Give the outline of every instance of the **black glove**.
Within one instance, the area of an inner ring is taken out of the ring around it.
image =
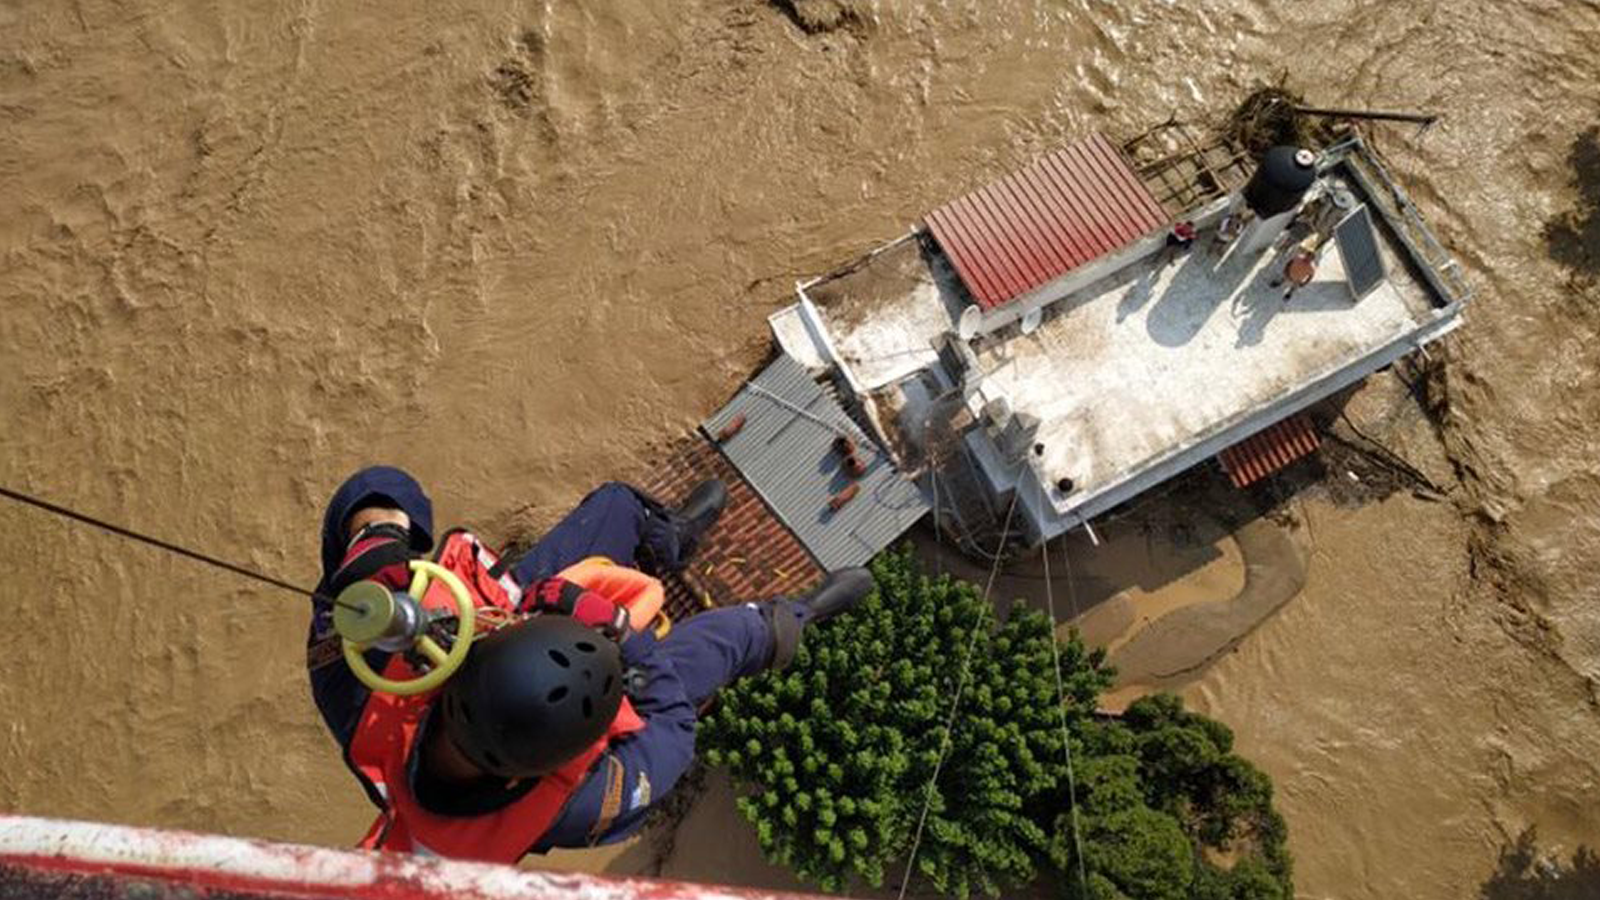
[[[335,596],[350,585],[362,580],[376,580],[393,589],[402,589],[409,583],[410,575],[408,562],[420,556],[411,548],[408,529],[391,522],[369,524],[360,530],[349,543],[342,565],[329,581],[326,592]]]

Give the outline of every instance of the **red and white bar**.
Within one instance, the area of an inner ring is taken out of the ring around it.
[[[505,866],[384,853],[351,851],[155,829],[0,815],[0,896],[58,896],[157,897],[176,896],[219,894],[234,898],[353,898],[364,900],[688,900],[801,900],[811,896],[667,881],[526,870]],[[83,878],[100,882],[86,892]]]

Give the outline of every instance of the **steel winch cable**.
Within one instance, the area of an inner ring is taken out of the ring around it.
[[[1051,622],[1051,647],[1061,733],[1068,785],[1070,809],[1070,822],[1080,891],[1088,895],[1086,868],[1081,831],[1079,805],[1067,713],[1067,703],[1061,671],[1060,642],[1057,636],[1060,621],[1057,615],[1050,572],[1048,539],[1042,549],[1047,600]],[[1072,618],[1076,619],[1077,604],[1071,562],[1067,545],[1067,536],[1063,534],[1061,539]],[[1041,485],[1040,490],[1042,500],[1043,489]]]
[[[1060,648],[1056,633],[1059,626],[1050,574],[1048,540],[1043,547],[1046,592],[1051,622],[1050,639],[1071,812],[1071,826],[1080,890],[1087,892],[1087,874],[1082,842],[1076,781],[1066,710],[1066,697],[1060,669]],[[951,738],[967,677],[968,664],[975,648],[979,629],[975,628],[960,667],[955,697],[945,723],[939,752],[926,791],[897,895],[898,900],[905,900],[940,772],[951,745]],[[933,492],[935,537],[939,547],[938,564],[940,577],[944,576],[938,465],[929,465]],[[1077,603],[1071,563],[1063,535],[1062,549],[1073,619],[1077,617]],[[997,574],[1004,559],[1003,552],[997,552],[994,557],[983,592],[983,604],[989,602]],[[998,547],[1002,551],[1008,538],[1019,492],[1014,491],[1005,519]]]
[[[897,900],[905,899],[931,807],[939,776],[953,743],[953,732],[968,678],[970,663],[976,649],[978,639],[983,631],[980,622],[974,622],[971,636],[961,659],[955,690],[949,713],[945,720],[939,749],[931,775],[926,785],[925,794],[897,895]],[[983,607],[989,603],[996,577],[1003,561],[1003,555],[996,555],[983,591],[982,603],[977,608],[980,614]],[[1013,491],[1012,499],[1007,511],[999,545],[1002,549],[1009,535],[1012,520],[1020,491]]]
[[[258,571],[131,530],[24,493],[0,486],[0,496],[161,549],[235,574],[316,600],[322,600],[353,611],[366,612],[365,608],[353,605],[265,574]]]

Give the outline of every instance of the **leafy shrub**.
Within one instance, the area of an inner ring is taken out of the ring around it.
[[[769,859],[827,890],[842,891],[855,879],[877,888],[899,875],[926,802],[927,818],[915,871],[937,893],[965,898],[973,892],[995,895],[1052,871],[1070,896],[1096,898],[1290,898],[1283,821],[1270,809],[1271,787],[1264,776],[1231,753],[1232,735],[1223,725],[1184,710],[1174,697],[1149,698],[1133,705],[1122,722],[1095,719],[1096,698],[1112,681],[1100,651],[1088,651],[1075,634],[1058,645],[1066,715],[1072,744],[1086,883],[1079,882],[1048,616],[1017,606],[1002,622],[971,584],[919,574],[909,551],[885,553],[872,563],[879,589],[849,616],[810,631],[793,666],[724,691],[719,707],[702,725],[700,740],[709,764],[726,766],[747,791],[738,803]],[[970,648],[970,671],[944,762],[933,781],[960,673]],[[1201,847],[1249,849],[1229,871],[1206,863]]]

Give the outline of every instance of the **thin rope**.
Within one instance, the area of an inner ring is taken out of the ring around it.
[[[945,573],[941,499],[939,488],[938,466],[934,465],[929,471],[932,488],[934,505],[934,523],[936,542],[936,564],[938,572],[942,577]]]
[[[925,797],[910,852],[896,900],[904,900],[922,838],[938,777],[951,745],[953,728],[966,683],[972,657],[980,630],[981,622],[974,622],[966,650],[962,658],[955,695],[945,725],[939,753],[925,792]],[[978,609],[980,620],[982,610],[988,603],[1001,561],[1001,556],[997,554],[985,585],[982,604]],[[1019,494],[1019,490],[1014,490],[1002,531],[999,547],[1003,548],[1009,536],[1009,529]]]
[[[130,539],[288,591],[363,613],[368,612],[364,607],[356,606],[298,586],[243,566],[223,560],[159,539],[155,538],[8,488],[0,485],[0,496]]]
[[[826,420],[782,396],[751,381],[744,386],[753,393],[760,395],[821,426],[839,436],[853,439],[851,435],[842,427]]]
[[[1043,551],[1045,583],[1051,622],[1050,644],[1052,649],[1053,667],[1058,697],[1058,708],[1068,782],[1072,833],[1081,892],[1088,897],[1087,882],[1075,781],[1075,776],[1066,711],[1066,699],[1060,667],[1060,649],[1056,634],[1057,620],[1049,562],[1050,555],[1047,541]],[[1073,591],[1070,559],[1067,555],[1066,535],[1062,535],[1063,555],[1066,566],[1069,591]],[[1075,611],[1076,605],[1074,597],[1072,604]]]

